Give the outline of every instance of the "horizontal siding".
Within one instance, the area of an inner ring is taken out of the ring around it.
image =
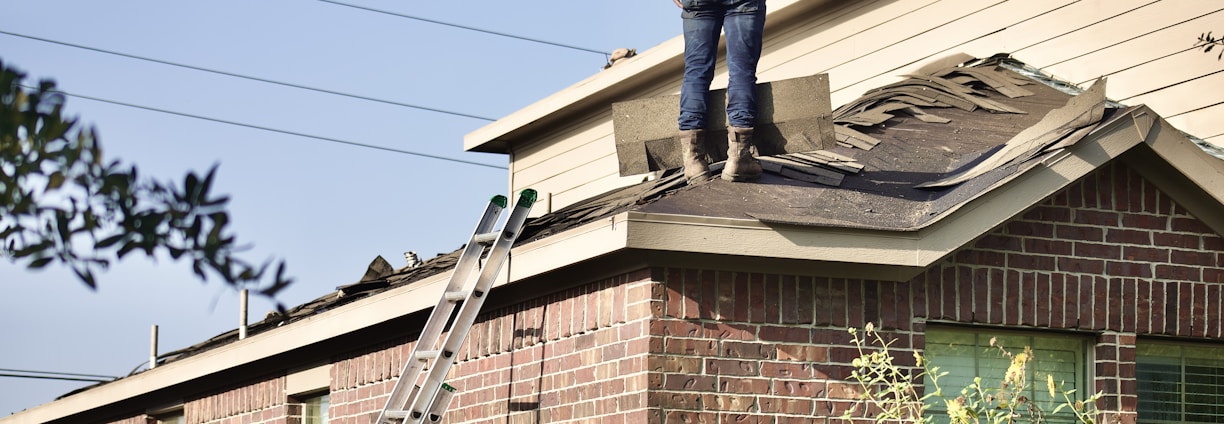
[[[1169,123],[1178,128],[1195,128],[1198,132],[1193,132],[1190,134],[1208,141],[1215,137],[1217,145],[1221,145],[1219,137],[1224,136],[1224,103],[1218,103],[1212,106],[1194,111],[1176,115],[1165,118]]]
[[[1172,86],[1190,82],[1198,78],[1224,69],[1224,62],[1217,61],[1215,57],[1206,55],[1199,51],[1189,50],[1184,51],[1110,75],[1108,89],[1109,97],[1124,103],[1129,103],[1131,99],[1148,94],[1152,94]],[[1217,99],[1223,93],[1217,92]]]
[[[1135,37],[1123,40],[1106,48],[1094,51],[1060,63],[1045,65],[1046,71],[1074,83],[1083,84],[1102,76],[1111,76],[1185,50],[1192,50],[1193,41],[1207,28],[1224,28],[1224,11],[1219,10],[1209,11],[1186,10],[1186,15],[1197,15],[1190,19],[1182,21],[1141,34],[1135,34]],[[1112,95],[1113,83],[1110,88]]]
[[[1101,75],[1110,77],[1109,97],[1130,104],[1146,103],[1180,129],[1208,140],[1222,135],[1219,94],[1224,87],[1224,65],[1190,47],[1200,33],[1224,27],[1224,3],[1171,0],[922,0],[881,1],[829,2],[810,12],[812,19],[787,29],[769,33],[757,76],[764,82],[824,73],[829,75],[834,107],[853,100],[869,89],[897,81],[904,74],[935,59],[961,52],[980,57],[1006,52],[1059,78],[1085,85]],[[593,195],[640,181],[640,177],[619,177],[611,116],[602,113],[545,139],[516,148],[513,164],[515,191],[528,186],[551,193],[555,209]],[[675,80],[640,92],[642,98],[677,93],[680,75]],[[726,70],[720,66],[712,88],[726,87]]]
[[[1156,92],[1126,99],[1128,105],[1146,104],[1161,116],[1174,116],[1187,112],[1205,108],[1219,104],[1221,93],[1224,93],[1224,70],[1217,73],[1175,85]],[[1189,128],[1180,128],[1184,131],[1193,134],[1195,129]]]
[[[1005,51],[1009,38],[1004,36],[990,36],[1006,28],[1045,14],[1064,5],[1067,2],[1041,1],[1011,1],[1006,3],[978,6],[969,8],[964,5],[939,3],[937,8],[930,8],[921,21],[940,25],[921,34],[898,41],[881,50],[873,52],[829,71],[831,81],[841,74],[843,82],[837,83],[840,87],[834,90],[835,103],[840,104],[853,100],[868,90],[897,80],[899,75],[933,60],[955,53],[964,52],[966,42],[988,38],[992,41],[979,42],[973,51],[965,52],[978,56],[986,56]]]
[[[568,190],[561,192],[553,193],[553,198],[554,210],[559,209],[558,205],[567,205],[579,202],[615,189],[629,186],[642,182],[644,178],[642,175],[623,177],[619,177],[619,171],[614,171],[592,180],[586,184],[574,187]]]

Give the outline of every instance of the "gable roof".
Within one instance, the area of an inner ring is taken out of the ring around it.
[[[1127,107],[1088,97],[1101,93],[1066,93],[1056,81],[1002,55],[961,66],[945,66],[869,93],[835,112],[842,143],[821,154],[844,159],[845,167],[794,157],[774,166],[757,182],[733,183],[717,179],[688,184],[679,170],[670,170],[655,179],[600,195],[530,221],[512,254],[513,265],[497,286],[522,281],[616,252],[639,251],[740,258],[752,261],[791,261],[827,264],[820,271],[843,276],[903,281],[1107,163],[1118,159],[1142,173],[1217,232],[1224,231],[1224,161],[1208,154],[1144,106]],[[433,306],[459,251],[429,259],[419,267],[390,270],[376,262],[363,280],[252,325],[244,341],[233,331],[165,356],[166,366],[84,390],[89,396],[68,396],[54,413],[37,406],[27,417],[50,420],[127,399],[150,390],[170,387],[400,318]],[[795,174],[806,166],[841,174],[836,184]],[[932,187],[919,187],[938,179],[954,183]],[[1049,128],[1030,138],[1034,128]]]

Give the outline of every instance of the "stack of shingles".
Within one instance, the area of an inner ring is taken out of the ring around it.
[[[878,144],[879,140],[856,130],[851,126],[866,127],[880,125],[902,111],[925,122],[946,123],[951,120],[930,113],[924,109],[953,107],[972,112],[979,107],[995,113],[1016,113],[1021,114],[1025,112],[991,100],[971,86],[979,83],[1010,98],[1029,96],[1034,94],[1021,87],[1032,82],[1015,75],[1001,71],[995,66],[997,58],[988,59],[976,66],[957,66],[975,59],[965,55],[958,55],[934,63],[918,70],[905,80],[869,91],[857,100],[840,107],[833,114],[836,135],[839,145],[869,150]]]
[[[982,85],[1011,98],[1034,95],[1020,86],[1032,83],[1026,79],[998,70],[993,57],[976,66],[959,66],[974,58],[958,55],[922,68],[905,80],[869,91],[862,97],[834,111],[833,117],[837,142],[840,146],[870,150],[881,141],[852,128],[880,125],[900,113],[905,113],[925,122],[936,123],[949,123],[949,119],[929,113],[924,109],[953,107],[972,112],[980,108],[996,113],[1021,113],[1025,112],[991,100],[971,86]],[[840,185],[845,175],[858,174],[864,167],[852,158],[824,150],[810,152],[794,153],[760,158],[764,169],[793,179],[834,186]]]

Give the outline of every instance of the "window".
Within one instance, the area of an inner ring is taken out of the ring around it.
[[[1217,346],[1159,343],[1141,343],[1137,345],[1136,360],[1136,371],[1138,398],[1138,422],[1155,424],[1176,423],[1215,423],[1224,422],[1224,350]]]
[[[318,395],[308,396],[303,398],[303,424],[324,424],[328,423],[329,393],[316,394]]]
[[[930,365],[939,367],[940,373],[947,372],[938,380],[944,399],[954,399],[979,376],[983,388],[999,388],[1011,363],[996,346],[1001,346],[1013,354],[1022,353],[1026,346],[1031,348],[1033,357],[1025,368],[1028,385],[1023,395],[1034,402],[1033,404],[1048,414],[1065,401],[1059,394],[1057,399],[1051,398],[1046,383],[1048,376],[1052,376],[1055,383],[1065,391],[1076,390],[1072,400],[1076,400],[1088,385],[1086,348],[1088,340],[1077,336],[1061,334],[1031,334],[996,330],[974,331],[955,329],[927,329],[925,355]],[[928,400],[937,422],[947,422],[945,401],[933,396]],[[1056,416],[1046,415],[1046,423],[1075,423],[1074,415],[1065,409]],[[928,393],[936,388],[928,375],[924,382]],[[990,345],[992,337],[996,341],[995,346]]]
[[[184,416],[181,410],[173,413],[166,414],[156,417],[158,424],[184,424]]]

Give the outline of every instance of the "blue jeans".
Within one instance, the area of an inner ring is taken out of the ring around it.
[[[757,111],[756,84],[756,69],[762,49],[762,39],[766,13],[765,0],[679,0],[685,6],[682,14],[685,45],[685,68],[681,92],[679,124],[679,130],[702,129],[706,128],[709,91],[717,60],[720,31],[726,31],[727,58],[726,62],[729,75],[727,91],[727,116],[729,125],[746,128],[754,126]]]

